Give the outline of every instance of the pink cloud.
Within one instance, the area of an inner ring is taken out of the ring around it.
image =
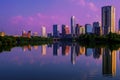
[[[93,11],[97,11],[98,9],[96,5],[92,2],[88,2],[84,0],[71,0],[72,3],[73,1],[73,3],[78,5],[81,6],[88,8]]]
[[[43,25],[46,26],[47,30],[51,31],[53,29],[49,27],[52,27],[53,24],[61,24],[66,22],[67,21],[65,17],[64,16],[54,15],[47,15],[39,13],[36,13],[36,14],[28,16],[19,16],[21,15],[11,17],[10,20],[10,25],[13,26],[18,30],[19,29],[20,31],[20,29],[24,30],[22,29],[27,30],[25,29],[30,30],[35,30],[35,31],[39,29],[41,29],[42,24]]]
[[[88,4],[89,8],[94,11],[97,11],[98,9],[95,5],[95,4],[91,2],[89,3]]]
[[[23,16],[19,15],[20,16],[15,16],[11,18],[10,22],[13,24],[17,24],[22,21],[23,21]]]

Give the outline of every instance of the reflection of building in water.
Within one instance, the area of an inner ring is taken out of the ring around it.
[[[116,74],[116,51],[110,51],[110,50],[106,48],[102,50],[104,51],[103,52],[102,63],[103,75],[108,76],[115,76]]]
[[[69,54],[70,46],[64,45],[63,43],[62,48],[62,55],[68,55]]]
[[[96,48],[94,49],[93,50],[93,56],[95,59],[99,59],[102,53],[102,48]]]
[[[80,47],[77,43],[75,46],[75,52],[78,57],[80,54]]]
[[[41,47],[42,55],[46,55],[46,49],[47,45],[42,45]]]
[[[75,51],[77,56],[85,54],[85,47],[79,46],[78,43],[75,47]]]
[[[76,63],[76,57],[75,50],[75,46],[72,45],[71,48],[71,63],[74,64]]]
[[[32,49],[31,45],[26,45],[28,46],[23,46],[23,50],[24,52],[28,50],[31,51]]]
[[[59,44],[58,43],[54,43],[53,46],[53,55],[56,56],[58,55],[59,51]]]
[[[120,50],[119,52],[119,61],[120,59]]]
[[[52,44],[47,44],[47,47],[52,47]]]
[[[38,50],[38,45],[35,45],[33,46],[35,50]]]
[[[93,49],[91,48],[86,48],[85,56],[86,55],[87,56],[91,56],[93,53]]]
[[[85,48],[85,47],[80,46],[80,53],[81,55],[85,54],[86,49]]]

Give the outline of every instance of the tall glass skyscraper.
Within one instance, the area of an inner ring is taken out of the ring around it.
[[[104,35],[110,33],[110,32],[115,33],[115,8],[112,6],[105,6],[103,7],[102,8],[102,31]]]
[[[53,37],[59,37],[59,30],[58,29],[59,25],[55,24],[54,26],[53,24]]]
[[[44,26],[42,26],[42,37],[47,37],[46,32],[46,27]]]
[[[71,19],[71,31],[72,37],[75,33],[75,16],[72,16]]]
[[[120,20],[119,18],[118,29],[120,32]]]

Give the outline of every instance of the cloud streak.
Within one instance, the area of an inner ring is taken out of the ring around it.
[[[84,0],[71,0],[71,2],[77,5],[88,8],[93,11],[98,11],[98,9],[96,5],[92,2],[88,2]]]

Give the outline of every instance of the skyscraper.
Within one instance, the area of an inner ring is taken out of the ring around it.
[[[69,34],[69,27],[66,25],[62,25],[62,35],[65,36],[67,34]]]
[[[101,26],[99,22],[93,22],[93,33],[97,35],[100,35],[101,33]]]
[[[46,37],[47,36],[46,33],[46,27],[44,26],[42,26],[42,37]]]
[[[104,35],[110,33],[110,32],[115,33],[115,8],[112,6],[105,6],[103,7],[102,8],[102,30]]]
[[[75,25],[76,27],[75,22],[75,16],[72,16],[71,19],[71,31],[72,37],[75,33]]]
[[[120,32],[120,20],[119,18],[118,29]]]
[[[92,31],[93,28],[91,24],[85,24],[85,33],[90,34],[94,31]]]
[[[77,23],[75,29],[75,33],[78,37],[80,34],[80,25],[78,24]]]
[[[53,25],[53,37],[59,37],[59,32],[58,27],[60,26],[57,25]]]

